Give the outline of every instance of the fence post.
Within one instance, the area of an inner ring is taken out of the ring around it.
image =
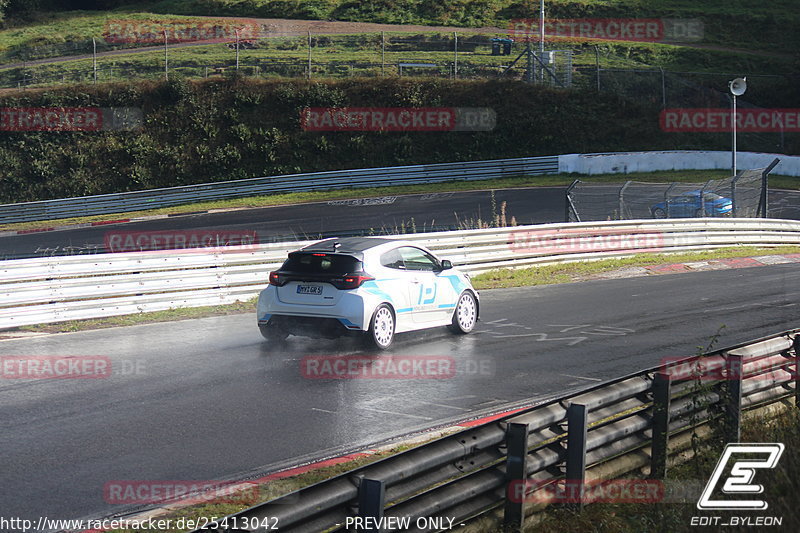
[[[93,36],[92,40],[93,44],[93,74],[94,82],[96,85],[97,81],[97,66],[96,45],[96,40]]]
[[[565,191],[565,222],[571,222],[571,218],[570,216],[571,212],[575,214],[576,222],[581,222],[578,215],[571,200],[571,193],[573,189],[581,181],[576,179]]]
[[[311,57],[311,34],[309,30],[308,33],[308,79],[311,79],[312,60]]]
[[[599,54],[598,46],[594,45],[595,54],[596,72],[596,87],[598,94],[601,90],[600,75]]]
[[[165,80],[168,80],[168,41],[167,30],[163,30],[164,38],[164,51],[165,75]]]
[[[793,380],[794,382],[794,400],[796,409],[800,409],[800,333],[795,335],[793,342],[793,348],[795,359]]]
[[[726,437],[728,442],[740,442],[741,403],[742,395],[742,383],[743,371],[742,367],[743,357],[740,355],[730,354],[726,354],[726,370],[725,374],[726,384],[725,388],[726,392],[725,397],[725,425]]]
[[[362,518],[369,518],[376,519],[369,521],[374,524],[384,516],[385,490],[385,482],[381,480],[362,478],[358,492],[358,516]],[[376,527],[367,527],[364,531],[375,533],[380,533],[380,529]]]
[[[667,371],[655,373],[653,384],[653,405],[651,457],[650,479],[664,479],[666,475],[668,450],[671,396],[671,383],[672,375]]]
[[[567,440],[567,447],[565,493],[567,506],[582,511],[586,463],[587,419],[588,410],[586,405],[572,403],[567,410],[568,433]]]
[[[507,455],[506,470],[507,489],[504,508],[504,525],[505,531],[512,531],[521,532],[525,517],[524,510],[525,497],[527,482],[527,461],[529,424],[509,423],[506,432]]]
[[[454,79],[458,79],[458,41],[457,32],[454,32]]]
[[[381,72],[382,76],[385,76],[385,32],[381,31]]]
[[[764,170],[762,173],[762,185],[759,209],[761,210],[761,214],[763,218],[768,218],[768,176],[772,169],[781,161],[776,157]]]
[[[732,205],[731,216],[736,218],[737,214],[737,202],[736,193],[737,183],[740,177],[741,176],[734,176],[731,181],[731,199]]]
[[[624,193],[627,187],[630,185],[631,181],[630,180],[625,182],[625,183],[620,189],[618,195],[618,215],[617,220],[625,220],[624,211]]]
[[[235,70],[239,71],[239,33],[240,29],[236,29],[234,30],[235,34],[235,53],[236,51],[235,58],[236,56],[235,63]]]

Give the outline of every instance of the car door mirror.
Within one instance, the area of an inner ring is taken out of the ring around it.
[[[452,269],[453,267],[451,261],[447,260],[442,260],[440,264],[440,269],[443,270]]]

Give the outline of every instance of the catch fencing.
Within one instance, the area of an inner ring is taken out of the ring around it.
[[[250,299],[267,285],[269,272],[279,267],[288,253],[314,241],[298,241],[255,245],[132,252],[10,260],[0,262],[0,328],[129,314],[177,308],[226,304]],[[558,262],[594,260],[646,252],[674,252],[746,245],[771,246],[800,244],[800,222],[768,219],[696,219],[669,221],[650,220],[590,223],[567,223],[400,235],[394,237],[415,242],[430,248],[466,272],[478,273],[501,268],[518,268]]]
[[[731,178],[710,180],[702,184],[682,183],[649,183],[628,181],[621,185],[593,184],[577,180],[566,190],[566,220],[574,221],[645,219],[721,217],[766,218],[768,209],[768,174],[780,161],[776,159],[767,167],[762,169],[746,170]]]
[[[458,524],[489,514],[507,530],[520,531],[525,517],[544,508],[550,502],[565,503],[552,495],[569,494],[569,504],[579,507],[592,501],[593,486],[624,476],[635,488],[636,478],[649,477],[649,486],[658,488],[644,503],[697,503],[700,487],[682,486],[664,480],[671,455],[690,449],[696,436],[703,438],[715,433],[720,440],[739,443],[742,412],[754,410],[763,416],[780,403],[798,405],[798,355],[800,335],[794,330],[733,347],[665,364],[576,393],[565,395],[525,410],[434,441],[231,515],[226,523],[260,523],[265,516],[281,532],[347,531],[347,518],[402,518],[411,520],[407,531],[439,531],[430,518],[447,518]],[[230,532],[221,520],[202,531]]]

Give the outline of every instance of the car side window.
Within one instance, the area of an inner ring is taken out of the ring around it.
[[[406,268],[402,257],[399,252],[399,250],[395,248],[381,255],[380,259],[381,265],[388,268],[404,270]]]
[[[400,247],[399,252],[407,270],[424,271],[434,271],[438,269],[439,265],[438,261],[429,254],[418,248],[412,247]]]

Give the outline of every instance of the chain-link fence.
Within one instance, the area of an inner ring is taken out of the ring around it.
[[[722,217],[767,217],[767,175],[778,161],[769,167],[742,171],[732,178],[708,180],[704,183],[651,183],[628,181],[623,184],[592,184],[577,180],[566,190],[566,220],[572,222],[612,220],[641,219]]]
[[[0,86],[21,88],[62,83],[100,82],[168,77],[171,72],[194,78],[222,75],[235,71],[244,76],[269,77],[334,77],[419,76],[464,79],[506,78],[523,80],[566,88],[572,85],[572,52],[568,50],[532,50],[527,43],[486,34],[418,34],[368,33],[351,35],[277,34],[269,32],[245,39],[218,39],[212,42],[166,42],[159,44],[152,39],[141,42],[106,42],[99,38],[42,46],[10,49],[0,53]]]

